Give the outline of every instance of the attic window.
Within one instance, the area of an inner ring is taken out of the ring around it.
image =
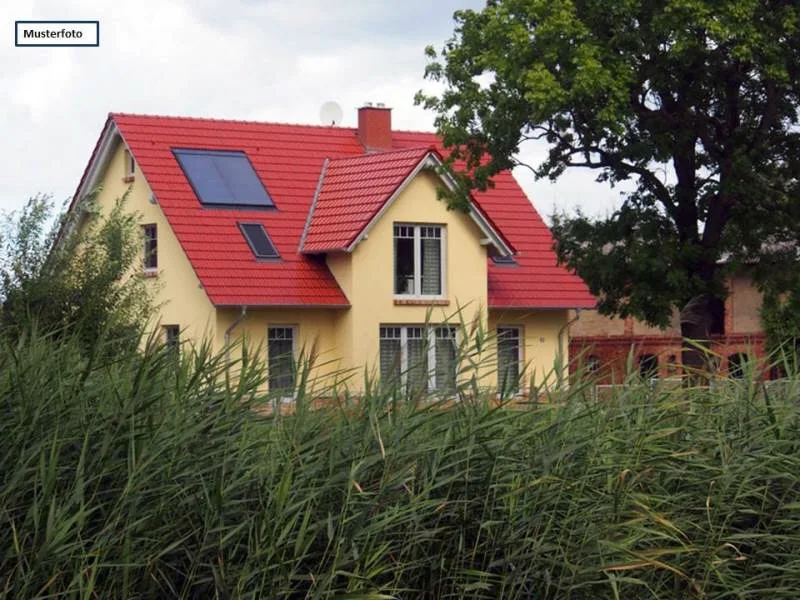
[[[134,180],[135,172],[135,160],[132,154],[129,149],[125,149],[123,155],[124,153],[124,175],[123,180],[126,182],[130,182]]]
[[[239,226],[254,255],[258,258],[279,258],[279,254],[262,225],[257,223],[239,223]]]
[[[270,196],[255,171],[246,154],[240,151],[225,151],[174,149],[173,153],[201,203],[205,205],[226,207],[271,208],[275,206]]]
[[[517,263],[513,256],[492,256],[491,259],[494,264],[500,266],[517,266]]]

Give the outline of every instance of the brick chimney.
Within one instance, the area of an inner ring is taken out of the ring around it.
[[[370,103],[365,103],[365,105],[358,109],[358,136],[361,143],[365,148],[369,152],[390,150],[392,146],[391,137],[391,109],[386,107],[383,103],[378,103],[374,106]]]

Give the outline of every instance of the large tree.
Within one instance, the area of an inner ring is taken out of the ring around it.
[[[555,217],[558,259],[578,271],[598,298],[601,313],[634,316],[664,327],[674,308],[680,309],[683,336],[706,341],[714,325],[714,303],[725,297],[724,276],[744,262],[757,266],[759,281],[769,280],[773,253],[783,262],[800,233],[798,104],[800,97],[800,8],[795,0],[490,0],[482,11],[457,11],[455,34],[439,52],[430,47],[426,76],[444,85],[440,95],[418,94],[418,101],[437,112],[436,125],[458,162],[463,191],[485,188],[498,171],[518,165],[520,144],[528,140],[544,140],[550,148],[546,161],[530,166],[538,176],[555,179],[571,167],[596,170],[600,182],[633,181],[636,190],[625,196],[619,209],[606,218],[591,219],[580,213]],[[702,356],[684,346],[684,365],[701,366]],[[461,205],[464,195],[451,197],[453,205]]]

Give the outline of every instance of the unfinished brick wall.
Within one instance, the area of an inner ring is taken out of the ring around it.
[[[620,383],[630,368],[637,371],[642,354],[654,354],[658,360],[658,374],[660,378],[680,376],[681,350],[680,321],[678,310],[673,315],[671,325],[664,331],[633,319],[611,319],[600,315],[595,311],[582,311],[579,319],[570,328],[570,355],[573,359],[571,366],[573,372],[592,362],[600,365],[599,383]],[[712,350],[720,356],[719,372],[723,374],[729,373],[728,358],[736,354],[742,354],[762,360],[765,355],[765,339],[760,320],[761,295],[753,285],[747,274],[734,277],[728,282],[730,293],[725,303],[725,334],[712,336]]]
[[[762,331],[760,316],[760,310],[762,303],[762,295],[755,287],[748,276],[737,276],[732,278],[729,284],[731,292],[730,297],[732,304],[731,314],[733,333],[750,333]]]
[[[581,310],[579,317],[570,327],[571,336],[594,336],[623,335],[625,331],[625,320],[618,318],[611,318],[601,315],[595,310]],[[575,316],[573,311],[571,318]]]

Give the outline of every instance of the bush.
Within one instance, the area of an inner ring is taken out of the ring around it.
[[[270,400],[260,394],[265,367],[245,352],[235,379],[227,378],[225,360],[203,347],[184,350],[181,358],[154,343],[141,352],[83,352],[83,341],[67,335],[6,338],[0,356],[0,476],[3,484],[0,493],[0,588],[5,597],[165,598],[720,598],[795,598],[800,584],[800,426],[796,378],[786,381],[780,396],[747,379],[710,389],[668,391],[630,385],[605,404],[587,401],[579,385],[555,403],[511,410],[474,395],[450,406],[414,403],[375,388],[362,402],[278,418],[263,410]]]
[[[112,352],[139,344],[146,322],[152,311],[153,291],[141,277],[132,276],[141,256],[141,237],[138,214],[125,211],[126,195],[119,199],[106,216],[98,216],[91,197],[83,199],[80,210],[58,216],[49,197],[40,195],[32,197],[20,212],[5,215],[0,231],[0,299],[2,306],[0,321],[6,335],[21,336],[33,327],[44,333],[76,335],[87,353],[99,348],[95,341],[102,335],[113,341],[104,348]]]

